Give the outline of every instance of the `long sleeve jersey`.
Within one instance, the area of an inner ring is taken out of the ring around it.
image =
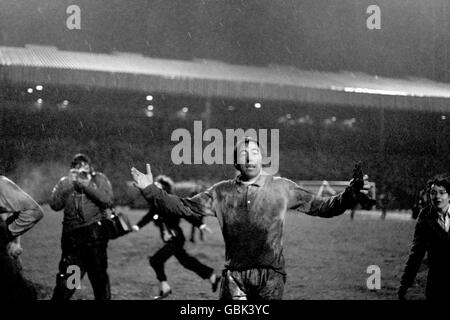
[[[343,213],[354,205],[356,200],[352,191],[348,188],[342,193],[326,198],[318,197],[302,188],[292,181],[284,178],[275,177],[268,175],[261,175],[256,181],[249,185],[244,184],[238,178],[217,183],[205,191],[190,198],[180,198],[166,193],[153,185],[149,186],[141,192],[150,204],[150,210],[168,212],[184,217],[195,216],[212,216],[217,217],[222,231],[225,243],[226,268],[232,270],[245,270],[253,268],[271,268],[284,274],[284,259],[282,251],[282,241],[283,227],[287,210],[293,210],[315,216],[329,218]]]
[[[6,229],[9,240],[21,235],[31,228],[43,218],[43,210],[36,201],[12,181],[4,176],[0,176],[0,214],[12,214],[8,220],[8,224]]]

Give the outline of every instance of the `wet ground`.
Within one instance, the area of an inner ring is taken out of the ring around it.
[[[381,212],[358,211],[352,221],[348,212],[341,216],[330,219],[315,218],[293,212],[287,215],[284,233],[284,250],[288,277],[285,289],[284,299],[395,299],[400,277],[405,263],[412,238],[415,222],[408,213],[389,212],[385,220],[380,219]],[[158,230],[152,223],[137,233],[130,234],[110,242],[109,249],[109,271],[113,299],[151,299],[158,293],[158,284],[153,271],[148,264],[148,256],[157,251],[162,245]],[[44,219],[21,240],[25,251],[22,256],[25,275],[37,285],[40,299],[50,299],[54,284],[60,253],[59,241],[61,232],[62,212],[57,213],[45,207],[46,213]],[[174,293],[167,299],[217,299],[217,293],[213,294],[209,283],[190,271],[184,269],[174,257],[167,262],[166,271]],[[206,222],[215,233],[206,235],[204,242],[197,240],[195,244],[186,241],[186,250],[204,263],[220,271],[224,262],[224,247],[223,240],[217,221],[213,218],[207,218]],[[381,289],[372,290],[367,289],[368,267],[373,265],[378,266],[381,272]],[[417,279],[417,285],[410,290],[409,298],[414,299],[424,299],[423,294],[426,268],[423,267]],[[92,299],[93,295],[87,276],[82,282],[82,288],[75,293],[73,299]],[[129,215],[133,223],[137,221],[146,211],[120,209]],[[190,226],[184,221],[183,226],[186,236],[190,231]]]

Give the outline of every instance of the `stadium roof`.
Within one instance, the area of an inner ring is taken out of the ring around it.
[[[297,102],[369,107],[378,107],[446,112],[450,111],[450,84],[440,83],[420,78],[395,79],[350,72],[335,73],[299,70],[293,67],[273,65],[262,67],[232,65],[217,61],[205,60],[186,61],[150,58],[139,54],[115,52],[110,54],[65,51],[61,51],[54,47],[28,45],[24,47],[10,47],[0,46],[0,81],[16,83],[29,83],[132,90],[196,95],[206,97],[243,98],[292,101]]]

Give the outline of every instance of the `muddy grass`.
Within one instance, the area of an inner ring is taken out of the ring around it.
[[[284,251],[288,276],[283,299],[295,300],[306,299],[362,299],[366,300],[379,299],[395,299],[400,277],[408,252],[415,224],[415,220],[391,219],[381,220],[372,215],[367,216],[360,212],[352,222],[347,214],[331,219],[323,219],[311,217],[301,214],[291,213],[287,215],[284,236]],[[158,229],[151,223],[138,233],[134,233],[110,242],[109,249],[109,271],[113,299],[151,299],[158,293],[158,284],[153,271],[148,264],[148,257],[162,246]],[[21,240],[25,251],[22,257],[25,275],[37,285],[40,299],[50,299],[53,288],[58,264],[61,252],[59,242],[61,232],[62,212],[56,213],[45,206],[46,214],[43,220]],[[174,293],[167,299],[217,299],[217,294],[213,294],[209,283],[190,271],[184,269],[174,257],[167,262],[166,271]],[[217,221],[208,217],[205,222],[213,229],[214,234],[206,235],[204,243],[198,240],[195,244],[186,241],[186,250],[204,263],[220,271],[224,262],[224,249],[223,240]],[[378,265],[381,270],[381,290],[368,290],[366,284],[368,275],[367,268],[371,265]],[[409,298],[414,299],[423,299],[426,269],[422,268],[417,280],[416,286],[410,289]],[[87,276],[82,283],[82,288],[75,293],[73,299],[92,299],[93,295]],[[146,211],[122,209],[135,223]],[[186,236],[190,230],[190,225],[183,223]]]

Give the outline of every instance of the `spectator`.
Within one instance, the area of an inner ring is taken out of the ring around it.
[[[448,300],[450,297],[450,278],[447,271],[450,270],[450,238],[449,234],[450,220],[450,179],[448,175],[438,175],[431,181],[430,194],[430,204],[421,210],[416,225],[410,253],[402,276],[398,293],[399,299],[405,299],[408,288],[413,284],[426,252],[428,259],[428,268],[429,268],[425,295],[428,300]]]
[[[112,187],[107,177],[103,174],[94,170],[89,157],[83,154],[76,154],[72,160],[69,175],[61,178],[54,188],[51,197],[50,205],[53,210],[58,211],[64,209],[63,227],[61,241],[62,253],[52,300],[67,300],[71,298],[76,289],[67,287],[67,280],[69,276],[68,267],[74,265],[80,267],[81,279],[87,271],[93,289],[96,300],[107,300],[111,299],[109,277],[107,271],[107,250],[108,240],[106,234],[102,229],[101,222],[106,216],[106,209],[113,206],[113,194]]]

